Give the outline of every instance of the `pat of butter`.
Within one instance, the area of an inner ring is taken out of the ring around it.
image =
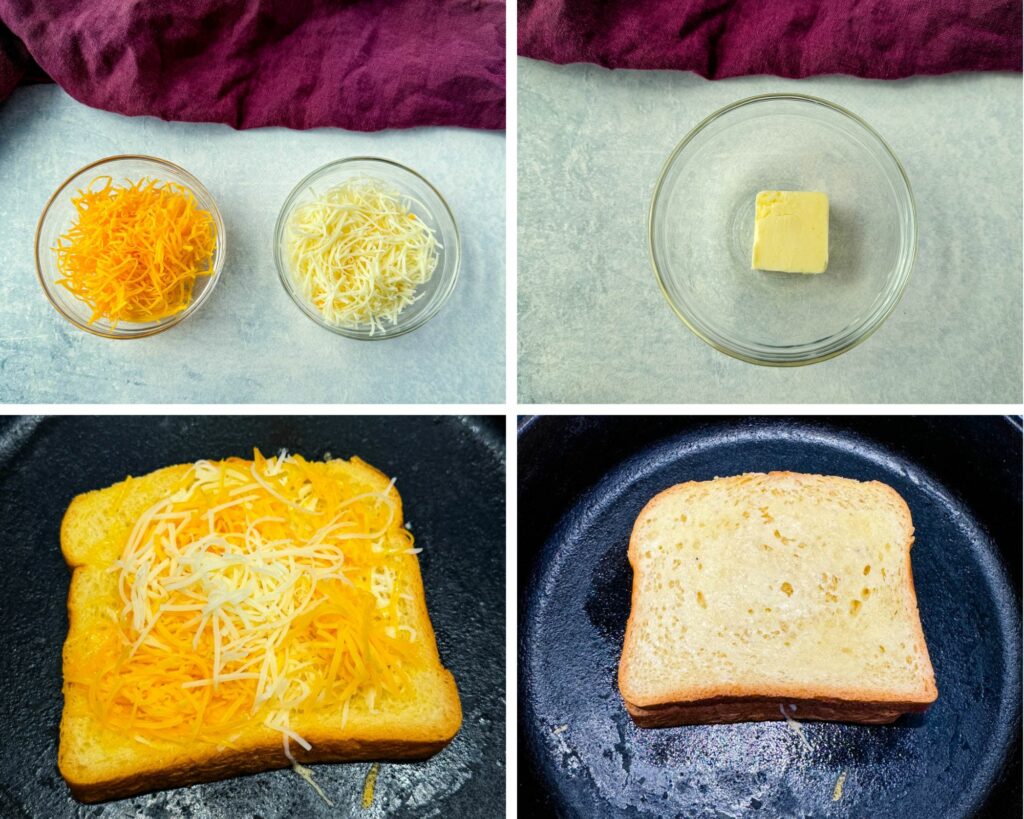
[[[823,273],[828,266],[828,226],[829,206],[827,194],[819,192],[789,191],[762,191],[757,194],[755,206],[755,223],[752,268],[763,270],[802,273]]]

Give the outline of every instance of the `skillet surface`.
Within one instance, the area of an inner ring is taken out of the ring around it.
[[[6,731],[0,754],[0,817],[213,817],[417,816],[455,817],[503,814],[505,789],[504,616],[504,419],[404,417],[133,417],[0,419],[0,554],[0,606],[4,648],[0,653],[0,722]],[[372,808],[361,809],[362,790],[369,763],[312,766],[316,780],[338,806],[330,810],[294,772],[281,770],[91,806],[76,803],[56,768],[61,698],[61,649],[67,630],[66,602],[69,574],[59,550],[59,525],[68,503],[77,494],[172,464],[232,456],[250,457],[254,445],[269,454],[284,447],[310,458],[359,456],[395,478],[417,541],[428,604],[442,660],[456,678],[464,713],[463,727],[450,746],[425,763],[381,764]]]
[[[567,418],[526,419],[519,433],[520,642],[520,809],[535,815],[623,817],[677,816],[686,817],[951,817],[1020,815],[1020,679],[1021,431],[1017,420],[888,418],[790,422],[781,419]],[[629,607],[632,576],[625,554],[629,535],[639,509],[658,491],[681,481],[772,469],[822,473],[885,481],[899,491],[912,510],[916,533],[912,563],[921,614],[940,698],[924,716],[905,717],[889,727],[808,722],[803,729],[813,749],[809,751],[783,722],[638,730],[626,713],[617,690],[616,672]],[[839,773],[847,772],[842,798],[832,801]]]

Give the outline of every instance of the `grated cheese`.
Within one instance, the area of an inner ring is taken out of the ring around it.
[[[844,784],[848,773],[844,770],[840,774],[835,784],[833,794],[832,801],[839,801],[842,797]]]
[[[216,244],[216,230],[211,213],[198,207],[193,193],[182,185],[145,178],[119,186],[109,177],[99,177],[71,200],[76,213],[71,228],[59,238],[54,250],[61,277],[56,281],[91,309],[90,325],[102,318],[116,327],[119,322],[154,322],[182,311],[190,304],[196,279],[213,273],[212,258]]]
[[[369,809],[372,805],[374,797],[376,780],[379,772],[379,763],[374,762],[371,766],[367,773],[364,783],[362,798],[362,809]]]
[[[327,806],[333,808],[335,804],[326,794],[318,783],[314,780],[311,769],[298,763],[293,761],[292,766],[293,771],[303,779],[318,795]]]
[[[787,724],[797,735],[808,751],[813,751],[813,748],[805,734],[801,723],[793,718],[785,711],[784,707],[780,704],[779,708]],[[797,707],[791,703],[790,709],[795,711]]]
[[[357,179],[331,188],[296,207],[289,217],[283,242],[293,281],[306,301],[330,324],[343,327],[369,327],[372,335],[384,329],[385,323],[396,324],[399,314],[419,297],[417,289],[431,279],[438,262],[439,243],[432,229],[411,211],[413,201],[373,179]]]
[[[143,742],[208,743],[229,748],[250,723],[262,724],[281,735],[285,754],[300,775],[310,781],[288,750],[291,741],[310,751],[311,744],[292,728],[295,718],[328,702],[340,709],[344,726],[351,702],[359,700],[372,712],[388,697],[398,695],[410,684],[406,661],[412,657],[417,634],[404,623],[406,584],[401,571],[403,556],[414,546],[410,532],[396,528],[399,543],[387,542],[397,509],[389,491],[368,492],[340,483],[324,464],[307,462],[298,455],[264,458],[257,449],[252,463],[238,459],[196,462],[166,497],[138,516],[119,560],[114,565],[121,608],[112,615],[112,636],[96,657],[97,671],[90,683],[89,702],[103,725]]]
[[[328,807],[335,807],[334,802],[328,798],[326,794],[321,787],[315,780],[311,769],[301,764],[295,759],[290,750],[289,743],[289,733],[285,732],[283,741],[284,747],[284,754],[289,761],[294,772],[307,783]],[[304,747],[308,750],[312,747],[303,741]]]

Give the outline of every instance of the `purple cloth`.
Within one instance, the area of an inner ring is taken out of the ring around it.
[[[590,62],[613,68],[690,70],[710,79],[762,73],[795,78],[819,74],[848,74],[871,78],[891,79],[913,75],[986,70],[1021,70],[1022,40],[1022,9],[1020,0],[741,0],[519,0],[518,50],[521,55],[555,63]]]
[[[4,98],[25,70],[27,56],[9,47],[13,39],[3,31],[4,25],[20,40],[29,56],[74,98],[91,106],[130,115],[151,115],[170,120],[223,122],[237,128],[280,126],[303,129],[329,125],[363,131],[439,124],[498,130],[504,127],[505,85],[504,0],[312,0],[135,0],[0,0],[0,99]]]
[[[26,65],[29,61],[28,55],[21,44],[0,24],[0,100],[5,99],[17,85],[25,79],[27,74]]]

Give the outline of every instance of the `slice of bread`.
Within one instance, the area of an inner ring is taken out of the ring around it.
[[[897,492],[885,484],[825,476],[775,472],[679,484],[659,493],[645,506],[635,522],[627,554],[634,573],[631,607],[619,669],[619,689],[631,716],[644,727],[780,719],[813,719],[871,723],[891,722],[904,712],[923,711],[938,695],[917,608],[910,561],[913,530],[909,508]]]
[[[188,477],[191,465],[174,466],[76,497],[66,512],[61,531],[61,547],[67,561],[74,569],[68,599],[70,626],[63,654],[65,703],[60,727],[59,768],[77,799],[91,802],[288,766],[282,732],[265,726],[261,712],[221,743],[201,740],[185,742],[134,736],[122,726],[106,725],[90,695],[90,685],[112,649],[125,653],[125,640],[118,641],[118,629],[127,630],[115,563],[121,556],[141,515],[172,493]],[[412,629],[403,666],[409,680],[400,693],[374,702],[354,695],[345,708],[329,698],[293,715],[289,728],[312,745],[308,752],[293,740],[288,745],[299,762],[425,759],[440,750],[454,737],[461,724],[461,706],[453,677],[441,664],[427,609],[417,558],[407,547],[410,539],[403,529],[401,499],[387,477],[357,458],[315,464],[321,489],[348,499],[364,493],[387,493],[394,514],[381,544],[395,555],[386,558],[401,578],[401,601],[395,605],[402,628]],[[231,460],[240,469],[250,469],[252,461]]]

